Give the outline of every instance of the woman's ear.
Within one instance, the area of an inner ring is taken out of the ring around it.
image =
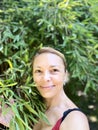
[[[69,83],[69,74],[67,70],[66,70],[65,74],[64,83],[63,82],[64,86],[68,81]]]

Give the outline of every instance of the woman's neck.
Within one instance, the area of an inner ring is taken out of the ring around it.
[[[54,108],[59,106],[66,101],[66,96],[64,92],[65,91],[60,91],[62,92],[58,94],[60,95],[57,95],[51,98],[47,99],[45,99],[46,107],[47,105],[47,110],[50,109]]]
[[[63,108],[67,109],[76,108],[77,107],[67,96],[64,91],[60,91],[62,92],[57,95],[49,99],[45,99],[46,106],[46,110],[49,110],[57,108]]]

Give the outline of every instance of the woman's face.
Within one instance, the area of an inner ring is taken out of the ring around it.
[[[52,98],[53,96],[57,96],[60,92],[61,91],[63,90],[63,85],[66,78],[66,76],[63,62],[61,58],[55,54],[49,53],[43,53],[39,55],[34,59],[33,68],[33,75],[34,81],[36,85],[38,90],[42,96],[42,97],[47,98]]]

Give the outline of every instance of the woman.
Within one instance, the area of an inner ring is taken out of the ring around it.
[[[33,62],[33,75],[34,81],[38,90],[43,98],[47,108],[45,113],[50,123],[50,125],[40,119],[38,123],[34,126],[33,130],[89,130],[88,120],[87,119],[85,115],[80,110],[67,96],[64,92],[63,87],[67,82],[68,80],[68,75],[66,63],[65,59],[63,54],[56,50],[52,48],[48,47],[42,47],[34,57]]]

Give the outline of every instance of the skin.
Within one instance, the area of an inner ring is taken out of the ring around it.
[[[34,81],[36,85],[38,90],[42,96],[45,100],[45,105],[46,103],[47,108],[45,113],[50,123],[50,125],[46,124],[43,120],[39,120],[38,124],[35,125],[33,129],[34,130],[51,130],[58,120],[59,119],[62,117],[64,111],[69,110],[67,109],[77,108],[77,106],[68,98],[63,89],[63,85],[65,81],[66,83],[67,76],[63,62],[61,58],[55,54],[49,53],[42,53],[35,58],[33,64],[33,75]],[[85,115],[81,112],[77,111],[74,111],[69,114],[68,115],[61,124],[60,129],[61,130],[89,130],[89,127],[87,119]]]
[[[5,105],[3,109],[1,106],[1,102],[0,104],[0,124],[2,124],[7,127],[9,127],[10,122],[14,115],[14,114],[11,108],[7,105]],[[10,99],[10,103],[13,104],[14,102],[13,98],[11,101]],[[2,108],[4,112],[5,111],[6,114],[2,113]],[[4,98],[2,97],[0,97],[0,98]],[[7,111],[8,111],[8,112],[7,113]]]

